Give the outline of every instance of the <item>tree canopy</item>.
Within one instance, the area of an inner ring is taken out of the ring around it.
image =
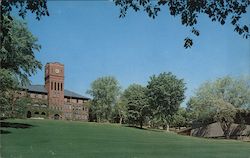
[[[112,108],[115,104],[117,100],[120,91],[120,87],[118,82],[114,77],[110,76],[105,76],[107,77],[101,77],[92,82],[90,90],[89,90],[86,92],[92,96],[91,107],[94,114],[96,115],[97,119],[98,122],[105,121],[109,121],[111,116]]]
[[[35,73],[37,69],[41,69],[42,65],[35,57],[35,52],[39,51],[41,47],[37,42],[37,38],[28,30],[27,25],[25,22],[18,20],[15,19],[7,23],[5,22],[9,20],[8,19],[5,15],[2,20],[3,20],[3,25],[8,24],[10,24],[9,36],[5,37],[3,41],[2,42],[0,58],[0,69],[6,69],[12,72],[18,78],[21,83],[27,83],[28,81],[28,77]]]
[[[17,116],[15,113],[16,107],[23,104],[18,103],[25,103],[16,97],[16,93],[17,88],[28,83],[29,83],[28,77],[35,73],[37,69],[42,67],[42,65],[39,61],[35,59],[35,52],[40,50],[40,46],[37,42],[37,38],[28,30],[26,23],[25,22],[14,19],[5,24],[5,21],[9,19],[4,16],[3,24],[1,25],[10,24],[9,36],[5,37],[1,44],[0,63],[0,75],[1,73],[0,82],[1,87],[0,100],[0,106],[2,114],[1,116],[6,116],[10,117]],[[19,106],[19,110],[22,108]]]
[[[35,73],[37,68],[41,68],[41,63],[35,59],[34,52],[40,50],[40,46],[37,42],[37,40],[28,29],[26,23],[18,20],[11,14],[13,10],[18,10],[18,15],[24,19],[28,11],[36,15],[36,19],[40,20],[42,16],[49,15],[47,7],[47,0],[1,0],[1,28],[0,32],[1,38],[1,44],[0,67],[2,69],[8,69],[18,77],[19,81],[23,83],[28,81],[28,76]]]
[[[17,9],[18,9],[19,16],[23,17],[23,19],[26,15],[28,10],[29,11],[35,14],[37,19],[40,20],[42,16],[48,16],[49,14],[47,6],[47,0],[1,0],[1,11],[3,15],[11,16],[11,12],[13,9],[13,7]]]
[[[250,37],[249,30],[249,24],[245,24],[241,22],[242,15],[246,13],[249,6],[250,2],[249,0],[243,0],[239,1],[235,0],[209,0],[211,1],[203,0],[157,0],[159,1],[151,0],[114,0],[115,4],[120,8],[120,17],[125,17],[129,8],[130,8],[137,12],[142,9],[147,13],[149,17],[154,18],[158,15],[159,11],[163,8],[168,8],[170,15],[176,17],[180,17],[181,24],[189,28],[193,35],[198,36],[200,35],[200,31],[197,28],[198,21],[201,14],[206,15],[213,22],[217,22],[222,25],[229,23],[234,26],[234,31],[246,39]],[[184,48],[190,48],[193,44],[192,37],[186,37],[184,40]]]
[[[139,125],[141,129],[142,128],[144,121],[145,123],[146,117],[150,115],[150,109],[148,101],[146,94],[147,88],[137,84],[132,84],[124,91],[123,96],[125,99],[126,104],[127,108],[127,120],[130,125]]]
[[[188,121],[189,117],[188,114],[185,108],[181,107],[180,107],[176,113],[176,114],[173,115],[173,121],[171,125],[175,127],[180,127],[178,128],[183,127],[184,127],[188,126],[189,122],[188,123],[189,119]]]
[[[0,79],[1,85],[0,100],[1,116],[17,116],[17,114],[24,111],[25,105],[28,102],[16,97],[16,88],[22,85],[29,83],[28,77],[35,73],[37,69],[41,69],[42,65],[39,61],[35,59],[35,52],[39,51],[41,47],[37,42],[37,39],[29,30],[26,23],[24,21],[18,20],[11,14],[13,10],[17,10],[19,15],[24,19],[28,10],[35,14],[38,21],[43,16],[48,15],[47,4],[46,6],[47,0],[1,0],[1,26],[0,33],[1,39],[0,68],[0,72],[1,76]]]
[[[0,33],[1,37],[1,41],[4,41],[4,38],[9,37],[10,35],[9,31],[11,30],[11,23],[14,18],[13,19],[13,15],[11,15],[11,13],[15,8],[18,12],[18,15],[24,19],[28,11],[35,14],[37,20],[40,20],[42,16],[49,16],[49,14],[47,6],[47,0],[2,0],[0,1],[1,5],[1,24],[2,22]]]
[[[113,117],[114,122],[113,120],[113,122],[117,123],[119,122],[121,124],[125,122],[126,120],[127,122],[127,107],[126,103],[128,103],[124,100],[127,100],[121,95],[118,99],[116,103],[113,108],[113,112],[112,110],[113,114],[112,113]]]
[[[203,122],[208,120],[220,122],[223,130],[226,137],[228,137],[231,124],[233,123],[238,109],[246,109],[250,108],[250,84],[249,79],[242,78],[236,79],[231,77],[227,76],[226,77],[220,78],[212,82],[207,82],[201,85],[197,90],[194,96],[189,99],[188,104],[188,110],[194,114],[197,119]],[[212,122],[207,122],[210,123]]]
[[[154,75],[150,77],[150,81],[149,81],[147,86],[148,90],[147,94],[151,108],[152,110],[153,108],[153,114],[157,119],[161,121],[164,128],[168,125],[169,125],[172,119],[172,117],[177,111],[180,105],[184,100],[185,98],[184,93],[186,89],[183,79],[178,79],[176,76],[169,72],[169,73],[163,72],[165,73],[161,73],[157,76]]]
[[[203,84],[198,88],[193,97],[191,97],[188,103],[188,108],[196,111],[200,113],[212,112],[217,109],[215,108],[221,106],[222,102],[225,102],[225,104],[229,104],[236,108],[250,108],[250,88],[249,79],[239,78],[240,79],[235,79],[231,77],[227,76],[226,77],[220,78],[212,82],[207,82]]]

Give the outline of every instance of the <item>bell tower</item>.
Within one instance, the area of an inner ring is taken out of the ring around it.
[[[56,62],[52,63],[47,63],[45,67],[45,88],[47,89],[48,93],[48,101],[49,107],[55,109],[60,110],[62,111],[64,103],[64,65],[60,63]]]

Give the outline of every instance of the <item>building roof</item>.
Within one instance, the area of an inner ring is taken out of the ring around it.
[[[47,90],[44,85],[29,85],[25,87],[22,88],[29,91],[28,92],[43,93],[47,94],[48,93]],[[64,89],[64,96],[69,97],[75,98],[86,99],[90,99],[86,97],[76,93],[69,90]]]

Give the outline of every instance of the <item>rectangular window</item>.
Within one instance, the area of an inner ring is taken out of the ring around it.
[[[56,90],[56,82],[54,82],[54,90]]]
[[[57,87],[58,85],[57,89],[59,92],[59,86],[60,88],[59,84],[61,83],[58,83]]]
[[[61,91],[63,91],[63,84],[61,82]]]
[[[53,90],[53,82],[51,82],[51,90]]]

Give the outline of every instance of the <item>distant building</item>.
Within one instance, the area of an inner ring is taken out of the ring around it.
[[[83,96],[74,92],[64,89],[64,65],[57,62],[53,63],[47,63],[45,67],[45,85],[31,85],[23,88],[22,95],[29,95],[32,99],[34,104],[30,105],[30,108],[27,113],[27,117],[34,117],[39,116],[51,118],[56,119],[79,120],[83,120],[87,121],[89,114],[89,108],[87,105],[89,98]]]
[[[191,129],[190,134],[192,136],[202,137],[211,138],[224,138],[225,136],[223,131],[219,122],[215,122],[207,125],[202,126],[202,127]],[[229,132],[230,138],[243,140],[246,141],[250,141],[250,125],[244,124],[237,124],[233,123],[230,128]]]

